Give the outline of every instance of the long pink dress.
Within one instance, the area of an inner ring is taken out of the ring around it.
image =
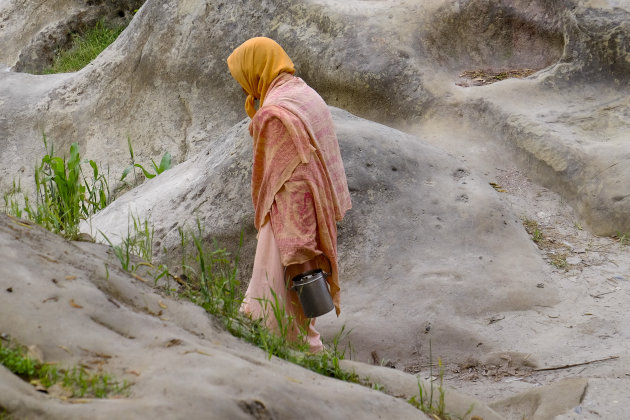
[[[316,353],[324,349],[319,333],[314,329],[315,319],[308,320],[304,317],[296,292],[287,289],[284,279],[284,268],[281,262],[280,253],[272,232],[271,223],[266,222],[259,232],[252,278],[247,289],[241,310],[255,319],[264,318],[268,328],[273,331],[278,331],[278,324],[270,305],[275,301],[269,289],[274,291],[280,304],[285,306],[285,311],[292,321],[289,327],[289,339],[295,341],[300,338],[300,327],[306,330],[306,339],[312,353]]]
[[[258,242],[252,276],[241,310],[255,318],[264,318],[269,328],[277,331],[278,325],[270,305],[274,300],[270,290],[274,291],[280,304],[284,304],[286,313],[293,318],[288,339],[294,341],[300,338],[300,327],[306,330],[306,339],[313,353],[323,348],[319,333],[314,328],[314,320],[310,321],[304,317],[296,292],[287,289],[284,279],[284,266],[313,265],[331,272],[327,280],[337,315],[340,311],[340,289],[338,280],[337,245],[337,223],[352,206],[341,155],[330,112],[322,98],[301,79],[282,72],[269,86],[264,104],[256,112],[249,127],[253,140],[252,197],[255,213],[254,225],[259,231]]]

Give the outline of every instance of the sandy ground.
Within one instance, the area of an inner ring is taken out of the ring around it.
[[[550,264],[546,278],[539,279],[538,287],[553,286],[559,290],[562,302],[552,307],[539,307],[532,311],[497,314],[487,318],[488,327],[494,329],[500,347],[519,356],[508,355],[496,362],[473,361],[458,364],[446,362],[444,380],[446,385],[485,401],[492,402],[538,386],[550,384],[564,378],[581,377],[590,379],[581,405],[559,418],[568,419],[596,418],[617,419],[627,418],[626,408],[630,403],[630,353],[628,348],[630,325],[626,309],[630,303],[630,245],[625,237],[596,237],[581,227],[570,205],[557,194],[533,182],[520,170],[507,152],[502,149],[500,139],[460,121],[447,118],[433,119],[426,121],[414,130],[419,137],[452,153],[496,185],[497,192],[536,236],[540,257]],[[537,361],[537,370],[512,361],[516,357]],[[429,378],[430,372],[426,365],[416,369],[423,378]]]

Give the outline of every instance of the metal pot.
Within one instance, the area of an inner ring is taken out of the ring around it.
[[[333,301],[329,291],[326,279],[329,275],[320,269],[315,269],[293,277],[291,289],[296,291],[300,301],[305,317],[310,318],[314,318],[325,314],[331,311],[334,307]]]

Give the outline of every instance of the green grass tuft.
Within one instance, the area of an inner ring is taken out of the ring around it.
[[[112,395],[127,395],[129,384],[125,381],[121,384],[113,377],[105,373],[92,373],[81,367],[76,366],[68,369],[60,368],[52,364],[42,363],[27,357],[25,348],[16,344],[10,345],[3,345],[0,341],[0,364],[24,380],[34,384],[39,384],[47,389],[58,383],[69,392],[70,397],[83,397],[106,398]]]
[[[84,161],[92,167],[92,179],[87,179],[82,170],[78,143],[71,143],[69,158],[56,156],[53,144],[49,148],[48,143],[44,134],[43,142],[47,153],[35,167],[34,174],[35,187],[33,200],[22,190],[21,181],[13,182],[13,189],[3,195],[6,213],[19,218],[27,218],[55,233],[60,234],[69,239],[76,239],[79,234],[79,224],[82,219],[87,220],[90,216],[106,206],[111,202],[108,180],[103,173],[99,173],[98,167],[94,161]]]
[[[4,207],[3,211],[9,215],[30,220],[53,232],[72,240],[78,239],[79,233],[80,220],[89,220],[91,216],[109,205],[114,199],[119,190],[111,191],[109,166],[105,170],[93,160],[81,159],[78,143],[71,143],[68,157],[55,155],[54,144],[49,144],[44,133],[43,142],[46,154],[34,168],[34,198],[24,191],[20,180],[13,180],[12,188],[3,194]],[[129,253],[137,254],[150,263],[152,251],[153,229],[147,221],[142,221],[131,214],[136,234],[131,241],[123,245],[127,248],[114,247],[114,251],[127,271],[129,261]],[[159,166],[152,160],[156,174],[150,173],[134,161],[132,168],[140,167],[147,178],[153,178],[171,167],[171,155],[166,152]],[[81,163],[89,165],[90,169],[85,174]],[[129,145],[133,161],[132,145],[129,140]],[[126,263],[122,260],[123,255],[127,259]]]
[[[136,162],[132,144],[130,136],[127,139],[128,144],[128,148],[130,155],[130,165],[126,167],[123,171],[120,181],[124,181],[126,185],[127,183],[125,179],[131,171],[134,177],[133,186],[138,185],[138,180],[136,168],[139,168],[146,179],[151,179],[171,168],[172,164],[172,155],[166,151],[161,160],[158,166],[152,158],[151,163],[155,172],[153,173],[142,165]]]
[[[120,33],[124,30],[124,26],[112,28],[108,27],[103,20],[99,20],[95,26],[87,31],[83,34],[72,34],[72,46],[69,50],[59,51],[55,58],[51,67],[44,69],[43,73],[48,74],[73,72],[81,69],[91,62],[95,58],[106,48],[117,39]]]
[[[441,359],[438,359],[439,377],[439,383],[436,391],[433,381],[433,359],[431,341],[429,343],[430,390],[426,390],[418,378],[418,394],[411,397],[408,401],[410,404],[427,414],[431,418],[437,420],[454,420],[454,416],[446,411],[446,407],[445,398],[446,390],[443,385],[444,373],[444,368]],[[474,410],[474,405],[471,405],[463,417],[456,418],[465,418]],[[438,392],[437,400],[434,396],[434,391]]]

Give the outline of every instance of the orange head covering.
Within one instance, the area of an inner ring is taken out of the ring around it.
[[[268,89],[273,80],[281,73],[285,72],[293,74],[295,71],[293,63],[281,46],[271,39],[264,37],[256,37],[248,40],[234,50],[227,60],[228,67],[233,77],[242,87],[248,95],[244,106],[251,119],[256,113],[254,98],[260,99],[259,106],[262,106]]]

